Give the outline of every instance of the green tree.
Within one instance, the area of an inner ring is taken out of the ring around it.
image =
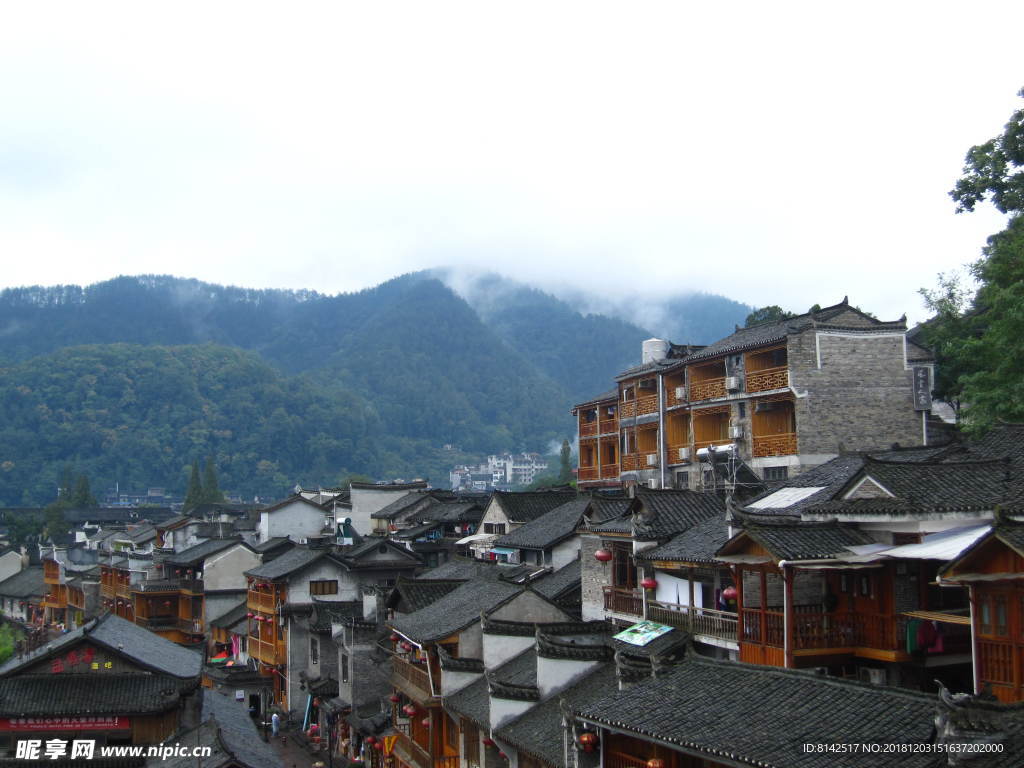
[[[558,478],[559,484],[568,484],[572,482],[571,448],[568,440],[564,439],[560,451],[560,468]]]
[[[70,506],[61,499],[50,504],[44,509],[43,518],[43,523],[46,534],[51,537],[67,534],[69,528],[64,512]]]
[[[68,500],[69,505],[73,508],[94,508],[99,506],[97,501],[90,488],[90,484],[88,478],[85,474],[80,474],[75,482],[74,490]]]
[[[203,503],[218,503],[224,501],[224,496],[218,485],[215,463],[213,457],[209,456],[206,460],[204,468],[201,495]]]
[[[977,203],[989,199],[998,210],[1011,216],[1005,229],[989,238],[981,259],[969,268],[979,286],[972,299],[957,279],[940,275],[938,289],[922,291],[927,306],[936,314],[925,326],[925,340],[934,346],[940,371],[936,391],[942,396],[963,402],[963,423],[968,432],[982,433],[998,421],[1024,421],[1024,233],[1024,110],[1017,110],[1006,125],[1003,134],[967,152],[964,174],[950,194],[957,204],[957,212],[973,211]]]
[[[200,479],[199,460],[194,460],[192,464],[190,477],[186,494],[183,505],[183,511],[187,512],[196,507],[203,502],[203,489]]]
[[[745,327],[749,327],[769,322],[776,322],[794,317],[793,313],[785,311],[779,305],[770,305],[755,310],[746,316]]]

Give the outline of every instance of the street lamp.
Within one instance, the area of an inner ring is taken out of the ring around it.
[[[261,716],[263,728],[263,738],[265,742],[269,742],[268,730],[270,713],[269,712],[270,690],[264,686],[261,690]]]

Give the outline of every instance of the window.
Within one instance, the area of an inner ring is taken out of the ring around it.
[[[318,580],[309,582],[309,595],[333,595],[338,593],[338,584],[337,580]]]
[[[345,683],[349,683],[349,655],[342,653],[340,660],[340,666],[341,682]]]
[[[314,636],[310,636],[310,663],[313,665],[319,665],[319,640]]]
[[[505,534],[505,524],[501,523],[484,523],[484,534]]]
[[[705,470],[703,474],[703,484],[704,490],[714,490],[716,486],[714,470]]]
[[[763,479],[767,482],[774,482],[783,481],[788,478],[788,467],[786,466],[763,467]]]
[[[613,563],[612,574],[613,586],[631,589],[635,588],[637,583],[637,570],[632,558],[632,548],[630,544],[616,542],[611,545],[611,550],[613,554]]]
[[[689,472],[675,472],[674,487],[679,490],[689,489]]]

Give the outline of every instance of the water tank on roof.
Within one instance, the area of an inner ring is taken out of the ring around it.
[[[642,364],[646,364],[657,361],[663,360],[667,357],[669,349],[669,341],[656,338],[652,338],[642,342]]]

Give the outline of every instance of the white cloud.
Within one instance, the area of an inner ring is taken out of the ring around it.
[[[989,17],[1014,30],[1024,19],[1019,3],[704,4],[524,3],[510,5],[441,3],[177,4],[99,3],[51,10],[36,4],[8,5],[0,14],[0,147],[0,232],[4,284],[86,282],[130,272],[162,272],[236,284],[345,290],[368,286],[401,272],[442,264],[488,268],[546,284],[561,283],[610,292],[708,290],[758,305],[777,303],[797,309],[843,296],[884,316],[923,314],[914,291],[940,272],[972,260],[1002,219],[991,212],[955,217],[947,195],[968,147],[997,133],[1018,102],[1019,56],[1015,46],[964,32]]]

